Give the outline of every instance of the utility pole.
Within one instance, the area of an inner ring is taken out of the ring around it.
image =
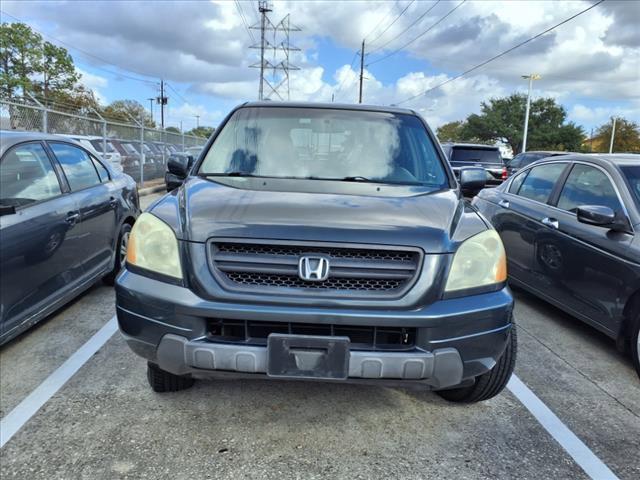
[[[522,76],[523,79],[528,79],[529,83],[527,99],[525,117],[522,152],[526,152],[526,148],[528,132],[528,127],[530,107],[531,94],[532,86],[532,82],[541,78],[541,76],[537,74],[531,74],[526,76]]]
[[[593,150],[593,132],[594,130],[592,126],[590,136],[590,151],[592,154]]]
[[[612,122],[612,131],[610,141],[609,152],[610,154],[613,153],[613,149],[615,133],[616,125],[616,117],[613,117]]]
[[[360,69],[359,86],[359,101],[358,103],[362,104],[363,82],[364,60],[365,45],[365,41],[363,38],[361,49]]]
[[[161,79],[160,86],[160,95],[156,100],[159,105],[160,103],[161,109],[161,127],[164,131],[164,110],[165,104],[166,106],[168,102],[168,98],[164,95],[164,84],[163,79]]]
[[[151,120],[153,123],[153,103],[155,99],[156,98],[148,98],[147,100],[151,101],[150,102],[150,112]]]
[[[196,121],[196,128],[199,128],[199,120],[200,116],[199,115],[195,115]]]

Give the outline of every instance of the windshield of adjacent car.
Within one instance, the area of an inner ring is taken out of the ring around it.
[[[453,147],[450,159],[451,162],[471,162],[485,164],[502,164],[503,162],[499,149],[495,149],[471,147]]]
[[[640,207],[640,166],[622,166],[621,169],[628,183],[633,197],[639,209]]]
[[[222,175],[227,174],[319,180],[339,180],[351,178],[382,183],[420,185],[441,189],[448,185],[447,175],[433,143],[420,119],[412,115],[391,113],[334,109],[274,107],[250,107],[237,110],[220,132],[199,169],[200,175]]]

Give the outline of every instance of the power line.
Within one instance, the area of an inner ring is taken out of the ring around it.
[[[407,10],[414,2],[416,0],[411,0],[400,13],[376,38],[368,42],[369,44],[370,45],[374,43],[384,35],[402,16]]]
[[[372,30],[371,30],[365,35],[364,40],[368,40],[367,39],[386,19],[396,6],[399,2],[399,0],[396,0],[396,1],[393,5],[381,19]]]
[[[430,31],[443,21],[465,3],[468,0],[462,0],[459,4],[452,9],[446,14],[424,31],[401,47],[380,58],[368,63],[367,67],[374,64],[382,61],[400,52]]]
[[[130,71],[139,75],[150,77],[150,75],[134,71],[130,69],[126,69],[95,55],[85,51],[59,39],[36,29],[32,26],[30,26],[31,29],[41,35],[61,44],[86,56],[100,61],[106,64],[111,65],[126,71]],[[150,84],[157,84],[157,82],[139,78],[110,70],[103,67],[93,66],[94,68],[125,78]],[[27,24],[28,23],[14,16],[9,14],[2,10],[0,10],[1,13],[19,22]]]
[[[248,33],[252,43],[255,43],[255,38],[254,38],[253,34],[249,28],[249,25],[245,16],[241,5],[239,1],[240,0],[235,0],[235,2],[236,8],[247,32]]]
[[[167,82],[165,82],[165,85],[169,87],[184,103],[191,103],[181,95],[172,85]]]
[[[370,51],[367,55],[370,55],[378,51],[383,49],[394,41],[401,36],[419,22],[428,14],[439,4],[441,0],[438,0],[429,8],[405,29],[390,40],[384,44]]]
[[[552,26],[532,37],[502,52],[479,64],[433,87],[399,102],[395,103],[395,105],[400,105],[426,94],[460,78],[477,69],[523,46],[581,15],[603,3],[606,0],[599,0],[598,2],[564,20],[559,23]]]
[[[337,98],[346,80],[347,76],[345,76],[342,80],[334,94],[334,98]],[[356,59],[360,53],[360,51],[357,51],[354,55],[350,64],[349,70],[350,72],[353,67],[354,63]]]

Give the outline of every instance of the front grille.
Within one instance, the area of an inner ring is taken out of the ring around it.
[[[273,333],[324,336],[347,336],[350,340],[352,350],[386,350],[397,351],[414,349],[415,344],[416,328],[392,327],[357,326],[326,324],[315,324],[284,322],[268,322],[221,319],[209,319],[207,327],[207,340],[223,343],[241,343],[253,345],[266,345],[268,336]]]
[[[268,243],[264,241],[214,241],[210,244],[211,268],[224,287],[231,290],[268,294],[310,294],[330,296],[360,296],[397,297],[404,293],[413,283],[418,273],[421,262],[420,250],[400,247],[386,247],[370,246],[346,247],[324,244],[294,243]],[[303,255],[321,255],[329,261],[329,277],[323,281],[307,281],[298,276],[298,264]]]

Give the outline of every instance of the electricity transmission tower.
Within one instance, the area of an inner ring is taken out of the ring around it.
[[[290,52],[301,50],[290,45],[290,33],[302,30],[291,23],[289,13],[281,21],[275,24],[270,20],[267,14],[272,11],[266,1],[259,1],[260,23],[249,27],[255,30],[260,30],[260,44],[251,46],[251,48],[260,50],[260,62],[250,65],[250,68],[260,68],[259,100],[269,99],[276,97],[281,100],[290,99],[290,90],[289,85],[290,71],[299,70],[297,66],[290,64]]]

